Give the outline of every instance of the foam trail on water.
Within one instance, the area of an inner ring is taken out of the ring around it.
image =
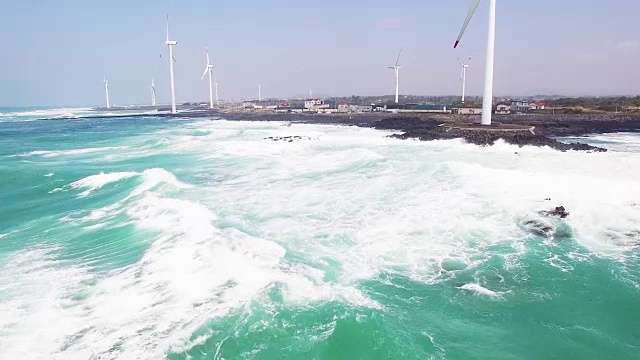
[[[125,149],[125,146],[119,146],[117,147],[106,147],[84,148],[80,149],[60,150],[51,151],[45,150],[38,150],[20,154],[12,155],[15,156],[25,157],[36,156],[41,156],[47,158],[61,156],[68,156],[88,154],[99,152],[105,152],[115,150]]]
[[[459,289],[464,290],[471,291],[476,293],[480,295],[492,297],[499,297],[500,295],[499,293],[495,292],[475,283],[470,283],[459,287]]]

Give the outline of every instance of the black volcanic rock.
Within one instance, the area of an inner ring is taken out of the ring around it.
[[[563,143],[549,137],[532,132],[527,128],[516,130],[507,128],[503,131],[496,127],[484,129],[480,127],[468,127],[442,124],[442,122],[435,119],[424,119],[412,117],[385,118],[374,125],[376,129],[398,130],[403,133],[391,135],[393,137],[403,139],[415,138],[423,141],[438,140],[461,138],[470,143],[482,146],[492,145],[500,139],[510,144],[521,146],[547,146],[560,151],[574,150],[593,151],[607,151],[604,149],[581,143]]]
[[[569,214],[563,206],[559,206],[554,209],[549,211],[541,211],[540,214],[546,216],[551,217],[555,217],[563,219],[569,216]]]

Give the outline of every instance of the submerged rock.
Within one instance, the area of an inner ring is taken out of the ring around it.
[[[558,206],[560,207],[556,207],[554,210],[548,211],[544,211],[538,212],[542,215],[550,217],[555,217],[563,219],[569,216],[569,214],[563,206]]]

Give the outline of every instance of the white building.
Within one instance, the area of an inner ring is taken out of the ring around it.
[[[321,107],[326,104],[324,104],[324,100],[320,99],[305,99],[305,108],[311,109],[314,108]]]
[[[530,105],[528,101],[512,101],[511,106],[511,112],[518,113],[522,112],[526,112],[530,110]]]
[[[350,108],[349,104],[346,102],[340,102],[339,104],[338,102],[337,108],[338,112],[342,113],[346,113],[349,112]]]
[[[497,105],[495,113],[498,114],[510,114],[511,110],[511,104],[501,103]]]
[[[350,112],[358,113],[371,112],[373,111],[373,107],[370,105],[349,105],[349,108]]]
[[[482,108],[480,107],[463,107],[459,108],[456,108],[452,109],[452,113],[456,114],[465,115],[475,115],[482,114]]]
[[[533,102],[529,104],[530,106],[530,110],[544,110],[546,106],[546,103],[544,102]]]

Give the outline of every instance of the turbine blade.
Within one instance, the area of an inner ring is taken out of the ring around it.
[[[474,1],[469,11],[461,30],[457,39],[455,43],[454,48],[457,48],[474,14],[478,7],[481,0],[474,0]]]
[[[206,67],[202,76],[201,80],[203,80],[207,73],[209,69],[210,68]]]
[[[458,62],[462,65],[460,66],[464,66],[464,63],[459,59],[461,58],[458,58]]]
[[[399,61],[402,51],[403,48],[401,47],[399,52],[395,66],[397,67],[399,62]]]
[[[167,12],[166,17],[166,41],[169,41],[169,15]]]
[[[174,62],[177,62],[176,58],[174,57],[172,57]]]

